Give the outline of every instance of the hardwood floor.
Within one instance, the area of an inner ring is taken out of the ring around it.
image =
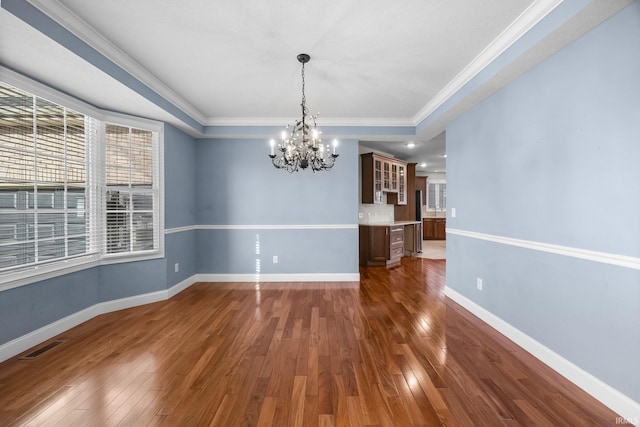
[[[592,426],[615,425],[616,415],[443,295],[445,261],[403,257],[402,265],[391,269],[379,267],[361,268],[361,285],[348,283],[293,284],[263,283],[197,283],[170,300],[103,315],[89,321],[53,339],[65,342],[32,360],[12,359],[0,364],[0,425],[93,426],[121,425],[312,426]]]

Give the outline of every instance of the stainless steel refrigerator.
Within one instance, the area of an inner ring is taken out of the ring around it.
[[[422,218],[422,214],[423,194],[421,190],[416,190],[416,194],[415,203],[416,203],[415,210],[415,220],[419,222],[417,229],[417,232],[415,238],[415,247],[417,252],[420,253],[422,252],[422,239],[423,233],[422,229],[423,225]]]

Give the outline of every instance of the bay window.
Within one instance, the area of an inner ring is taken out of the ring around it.
[[[61,269],[72,260],[91,262],[109,258],[125,260],[131,256],[158,254],[160,249],[159,194],[159,130],[101,120],[47,100],[0,81],[0,284],[38,271]]]

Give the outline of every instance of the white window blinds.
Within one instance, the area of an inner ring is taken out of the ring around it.
[[[0,82],[0,271],[12,270],[88,254],[91,247],[91,237],[88,231],[91,218],[87,210],[87,203],[85,117],[81,114],[45,100]]]
[[[124,260],[131,256],[156,256],[160,251],[160,127],[150,123],[151,130],[134,127],[138,121],[122,118],[126,124],[107,123],[0,82],[0,284],[30,276],[109,257],[109,263]]]
[[[158,225],[157,202],[158,196],[157,153],[157,133],[146,130],[106,123],[105,132],[105,160],[104,164],[106,185],[105,200],[106,215],[105,242],[105,253],[110,254],[158,250]]]

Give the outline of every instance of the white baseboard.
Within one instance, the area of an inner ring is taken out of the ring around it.
[[[198,276],[194,275],[166,290],[159,291],[120,299],[96,304],[38,329],[15,339],[4,344],[0,345],[0,362],[15,356],[45,341],[95,317],[102,314],[169,299],[183,290],[195,283]]]
[[[638,423],[640,419],[640,404],[572,363],[503,320],[447,286],[444,294],[489,325],[576,385],[627,420],[626,424]]]
[[[0,346],[0,362],[15,356],[45,341],[70,329],[99,315],[133,307],[169,299],[197,282],[345,282],[359,282],[360,278],[359,273],[352,274],[271,274],[267,275],[243,274],[196,274],[165,290],[120,299],[96,304],[1,345]]]
[[[359,273],[320,273],[316,274],[197,274],[197,281],[202,282],[293,282],[360,282],[360,277]]]

